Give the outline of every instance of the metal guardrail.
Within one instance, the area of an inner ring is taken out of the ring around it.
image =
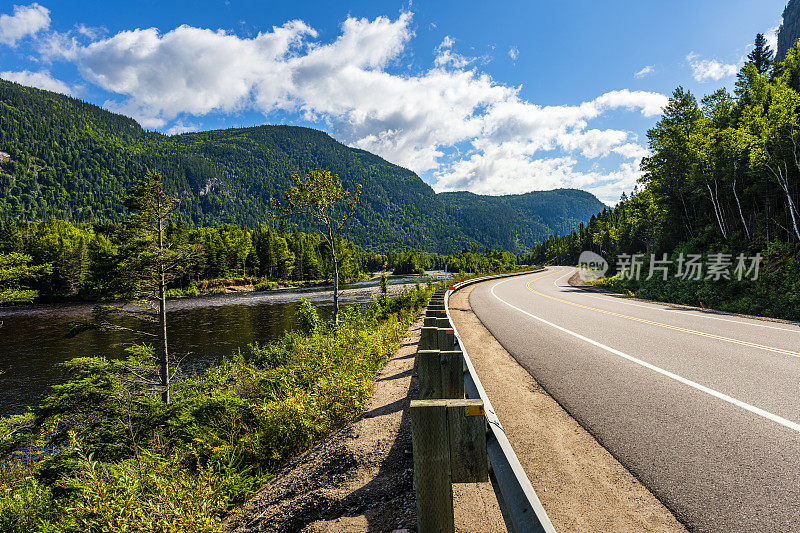
[[[454,332],[456,341],[463,353],[465,390],[467,398],[483,400],[488,428],[487,435],[487,448],[491,469],[490,479],[495,487],[505,522],[508,530],[517,533],[540,532],[555,533],[555,529],[549,519],[514,451],[470,360],[465,346],[450,316],[448,304],[450,295],[461,288],[480,282],[543,271],[544,269],[534,271],[518,272],[470,279],[456,284],[453,289],[445,291],[444,302],[445,312]]]

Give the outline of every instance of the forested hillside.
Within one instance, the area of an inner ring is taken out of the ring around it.
[[[570,189],[558,189],[518,195],[494,196],[477,195],[469,192],[442,193],[437,196],[443,200],[447,214],[453,218],[465,232],[484,245],[500,249],[525,250],[533,243],[538,243],[546,236],[556,234],[567,234],[583,223],[605,206],[593,195],[585,191]]]
[[[363,248],[372,250],[409,249],[444,252],[460,251],[465,245],[480,244],[520,253],[553,232],[565,233],[603,206],[592,194],[563,190],[504,197],[488,197],[461,193],[438,195],[414,173],[364,151],[350,148],[317,130],[287,126],[265,126],[167,136],[143,130],[135,121],[73,98],[0,80],[0,152],[0,186],[0,218],[43,219],[51,216],[75,222],[98,220],[120,221],[123,216],[121,202],[127,189],[151,167],[162,172],[170,189],[181,198],[181,213],[192,227],[232,224],[255,229],[268,219],[271,201],[280,197],[294,173],[321,167],[339,175],[345,187],[362,184],[362,207],[345,235]],[[302,229],[308,229],[302,220],[294,220]]]
[[[604,210],[575,232],[560,238],[551,238],[534,248],[534,261],[576,262],[582,250],[592,250],[603,255],[614,268],[618,254],[669,254],[675,262],[671,279],[617,280],[614,286],[645,297],[800,320],[800,121],[800,44],[790,49],[784,62],[775,63],[762,35],[739,74],[733,95],[722,89],[697,101],[692,94],[680,87],[675,90],[660,121],[648,134],[651,156],[643,160],[641,186],[630,198],[624,197],[616,208]],[[677,270],[679,254],[720,254],[733,263],[738,254],[764,257],[757,283],[704,277],[698,280],[681,279]]]

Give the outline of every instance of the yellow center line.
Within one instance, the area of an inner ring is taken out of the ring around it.
[[[800,352],[792,351],[758,344],[703,332],[635,317],[580,304],[544,294],[532,288],[530,283],[547,276],[540,276],[540,277],[532,279],[526,284],[526,288],[533,293],[546,298],[573,306],[596,312],[664,328],[732,343],[754,348],[787,355],[800,358]],[[549,275],[557,272],[551,272]]]

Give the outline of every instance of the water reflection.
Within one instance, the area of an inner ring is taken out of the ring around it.
[[[80,356],[123,357],[125,348],[134,342],[153,342],[148,336],[136,337],[128,332],[85,332],[74,338],[66,338],[66,322],[90,319],[91,305],[73,305],[21,306],[0,309],[0,416],[22,412],[53,384],[63,381],[66,375],[55,364]],[[291,289],[261,293],[238,293],[169,301],[168,332],[174,357],[184,357],[181,367],[188,372],[199,371],[249,343],[267,343],[295,326],[294,315],[302,297],[316,304],[322,317],[330,318],[332,311],[330,289],[325,287],[312,289]],[[341,296],[342,304],[366,304],[376,289],[377,279],[344,286]],[[413,283],[414,278],[391,276],[389,282],[395,292],[401,285]],[[154,329],[152,324],[144,324],[143,329]]]

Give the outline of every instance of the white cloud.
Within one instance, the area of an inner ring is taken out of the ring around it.
[[[271,93],[272,100],[279,100],[287,81],[285,77],[288,73],[278,60],[285,58],[292,46],[298,43],[304,34],[317,34],[302,22],[294,21],[252,39],[241,39],[225,32],[182,26],[162,35],[154,28],[121,32],[110,38],[95,42],[77,51],[77,62],[84,77],[109,91],[131,97],[127,101],[114,103],[111,107],[143,119],[150,126],[161,126],[180,113],[201,115],[214,110],[229,112],[244,108],[252,93]]]
[[[184,133],[193,132],[199,131],[199,126],[195,124],[185,124],[181,121],[179,121],[165,131],[167,135],[175,135]]]
[[[16,46],[17,42],[25,37],[34,35],[40,31],[49,27],[50,21],[49,10],[37,3],[34,3],[29,6],[23,6],[15,5],[13,8],[13,15],[4,14],[0,15],[0,44],[5,44],[11,46]]]
[[[663,108],[667,103],[668,99],[662,94],[643,91],[632,91],[625,89],[608,92],[595,99],[594,104],[601,108],[610,109],[624,108],[628,110],[634,110],[639,109],[642,115],[649,117],[655,116],[661,114]]]
[[[768,45],[774,53],[777,53],[778,39],[778,33],[780,29],[780,24],[779,24],[767,30],[764,34],[764,36]]]
[[[436,190],[465,189],[492,194],[517,193],[554,187],[575,186],[601,191],[634,181],[640,153],[631,146],[636,139],[627,131],[592,128],[589,122],[616,110],[629,110],[650,118],[660,113],[667,100],[662,94],[621,89],[575,105],[541,106],[523,99],[520,87],[504,85],[476,68],[477,60],[454,53],[455,40],[447,35],[436,49],[432,68],[412,74],[397,72],[413,36],[411,13],[403,13],[393,20],[385,17],[369,19],[349,17],[342,23],[340,35],[328,43],[318,41],[317,32],[302,21],[292,21],[248,39],[224,31],[182,26],[165,33],[153,28],[124,31],[86,45],[64,38],[50,39],[51,53],[75,62],[84,78],[117,95],[105,107],[137,117],[145,127],[165,129],[173,134],[191,127],[176,119],[218,112],[257,110],[268,116],[275,111],[295,114],[324,126],[344,143],[370,151],[436,180]],[[627,160],[605,172],[597,162],[613,153]],[[581,170],[590,161],[591,171]]]
[[[435,49],[435,54],[434,65],[437,67],[441,67],[450,66],[457,69],[462,69],[475,61],[475,58],[466,57],[457,53],[452,50],[455,40],[448,35],[444,37],[443,41]]]
[[[22,85],[29,86],[60,93],[72,96],[75,92],[65,83],[57,79],[53,78],[47,70],[42,70],[37,72],[33,72],[26,70],[21,71],[6,71],[0,72],[0,78],[18,83]]]
[[[645,77],[655,72],[655,65],[647,65],[640,70],[634,74],[634,78],[640,79]]]
[[[104,27],[91,27],[82,23],[75,26],[75,31],[79,34],[90,39],[96,39],[107,32],[107,29]]]
[[[438,51],[449,48],[452,48],[455,43],[455,41],[451,36],[447,35],[446,35],[441,43],[437,46],[436,50]]]
[[[649,155],[649,151],[640,145],[635,143],[626,143],[614,147],[612,151],[626,158],[635,159],[640,159]]]
[[[699,82],[715,81],[735,75],[738,70],[737,64],[725,64],[716,59],[701,59],[699,55],[692,52],[685,57],[692,69],[694,79]]]
[[[519,56],[519,49],[515,46],[511,46],[508,52],[509,57],[513,60],[511,61],[516,61]]]

